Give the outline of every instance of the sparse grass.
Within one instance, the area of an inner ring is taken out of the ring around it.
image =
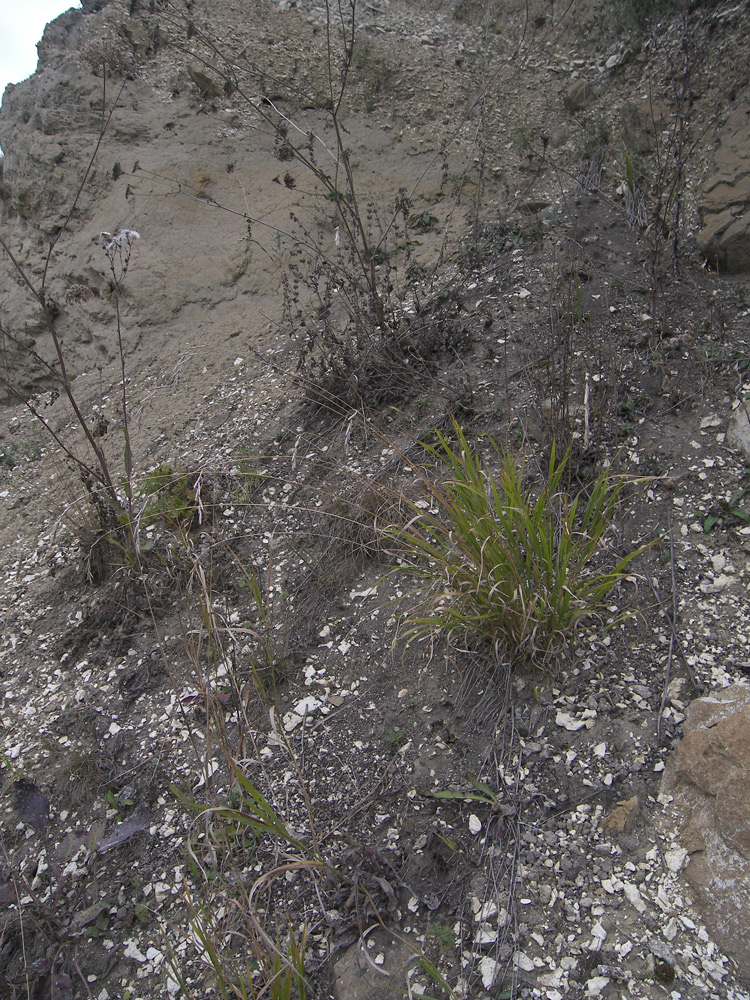
[[[145,499],[145,506],[141,520],[144,526],[149,527],[162,519],[169,528],[187,529],[198,515],[199,505],[196,495],[195,477],[188,474],[181,468],[165,463],[155,468],[144,477],[139,493]]]
[[[243,766],[226,753],[231,783],[227,802],[205,807],[172,785],[170,789],[189,811],[195,813],[205,833],[187,847],[188,864],[199,887],[196,894],[186,887],[182,896],[188,912],[188,930],[181,932],[184,942],[176,949],[171,947],[167,975],[181,986],[186,997],[204,996],[185,979],[181,952],[188,948],[196,954],[221,998],[263,998],[274,1000],[306,1000],[308,984],[305,966],[309,925],[304,922],[293,927],[273,888],[276,881],[302,874],[315,880],[327,867],[320,857],[307,791],[301,787],[308,809],[309,843],[297,836],[283,816],[246,775]],[[254,870],[261,873],[249,884],[244,885],[249,857],[254,860]],[[199,843],[203,852],[200,857],[194,852]]]
[[[542,488],[536,496],[516,458],[493,443],[500,470],[494,474],[469,445],[460,427],[454,423],[455,447],[438,431],[438,446],[423,446],[447,472],[447,478],[425,481],[425,497],[407,528],[396,533],[410,559],[411,571],[430,584],[429,594],[404,622],[407,641],[439,633],[476,643],[491,643],[498,655],[552,671],[582,621],[603,611],[608,595],[624,579],[627,566],[640,549],[618,558],[607,550],[606,537],[617,512],[625,481],[604,470],[586,490],[573,495],[564,487],[569,455],[558,457],[553,449]]]
[[[188,941],[197,953],[217,991],[215,995],[225,999],[256,1000],[263,998],[270,1000],[307,1000],[307,980],[305,965],[308,929],[304,924],[297,937],[291,926],[285,934],[278,930],[273,938],[266,933],[255,913],[244,907],[241,892],[238,897],[223,896],[221,907],[195,901],[188,893],[185,897],[189,918]],[[182,994],[192,999],[206,994],[197,992],[184,976],[179,955],[173,950],[168,961],[167,977],[181,986]]]
[[[256,786],[247,779],[239,765],[233,762],[232,768],[235,785],[232,798],[234,804],[212,807],[206,807],[195,802],[173,786],[171,790],[184,806],[204,818],[210,816],[215,822],[215,835],[218,842],[222,844],[245,842],[246,838],[259,839],[270,837],[290,847],[305,852],[305,846],[291,831],[288,826]]]
[[[258,465],[260,457],[244,449],[241,449],[232,472],[233,485],[231,491],[231,498],[234,503],[245,505],[251,503],[266,483],[269,478],[267,474],[259,470]]]

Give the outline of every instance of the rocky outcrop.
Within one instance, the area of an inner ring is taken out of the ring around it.
[[[750,910],[750,685],[737,684],[715,694],[693,701],[688,710],[683,738],[667,765],[662,792],[673,799],[668,807],[669,822],[677,824],[680,847],[688,850],[690,861],[683,873],[697,898],[709,930],[723,949],[740,964],[744,975],[750,980],[750,926],[746,918]]]
[[[750,99],[738,104],[719,133],[714,170],[704,188],[701,206],[703,227],[698,237],[698,246],[707,259],[725,272],[735,273],[750,271]]]

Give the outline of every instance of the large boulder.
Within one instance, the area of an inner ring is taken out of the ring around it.
[[[750,99],[738,104],[719,133],[714,170],[704,188],[701,205],[703,226],[698,237],[698,246],[709,262],[717,264],[721,271],[734,273],[750,271]]]
[[[679,844],[689,852],[689,862],[684,871],[711,934],[724,951],[738,962],[744,976],[750,981],[750,924],[747,919],[750,908],[750,684],[736,684],[722,691],[693,701],[688,710],[682,740],[668,762],[662,788],[662,793],[673,798],[667,809],[667,822],[677,828]]]

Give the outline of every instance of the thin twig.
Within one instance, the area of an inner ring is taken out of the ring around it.
[[[662,612],[669,623],[671,635],[662,696],[659,709],[657,727],[657,737],[661,739],[661,723],[668,696],[668,688],[670,683],[673,660],[675,651],[684,666],[694,689],[701,690],[701,685],[697,682],[694,672],[689,664],[676,629],[677,607],[674,542],[671,515],[668,511],[668,530],[670,545],[671,601],[671,611],[666,608],[655,584],[651,580],[651,588]]]

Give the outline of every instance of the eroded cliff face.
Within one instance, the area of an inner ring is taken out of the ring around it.
[[[39,68],[32,78],[6,91],[0,115],[0,141],[6,153],[0,210],[0,227],[17,259],[39,289],[42,278],[71,374],[109,366],[118,356],[113,285],[99,234],[127,228],[141,233],[121,292],[122,332],[130,370],[158,355],[166,342],[190,350],[242,334],[255,350],[279,340],[280,288],[292,256],[304,243],[326,253],[336,248],[336,211],[311,171],[288,159],[275,124],[285,119],[298,141],[313,132],[312,156],[316,164],[336,177],[335,140],[326,109],[330,103],[325,11],[311,2],[235,4],[229,0],[200,4],[93,0],[50,23],[39,47]],[[538,157],[511,136],[543,134],[553,118],[568,118],[558,90],[521,82],[513,64],[528,24],[526,4],[515,0],[501,4],[488,24],[477,5],[443,0],[426,11],[402,4],[360,7],[355,57],[340,115],[371,230],[388,230],[400,189],[409,192],[416,216],[444,200],[440,231],[419,234],[429,267],[441,256],[480,202],[505,210],[541,171]],[[47,364],[57,363],[42,309],[6,258],[0,270],[0,314],[5,331],[4,360],[14,390],[22,397],[51,385]],[[537,55],[522,58],[531,82],[548,74]],[[340,38],[333,30],[333,78],[338,72]],[[596,18],[599,4],[586,0],[579,15]],[[536,99],[525,110],[517,103],[531,85]],[[558,155],[577,155],[571,144],[566,152],[564,125]],[[7,386],[0,388],[0,399],[14,399]]]
[[[152,15],[129,3],[115,2],[93,12],[70,10],[48,26],[39,49],[39,69],[29,80],[7,89],[0,116],[0,141],[5,151],[1,225],[12,252],[39,290],[50,245],[56,240],[45,279],[46,294],[73,373],[107,364],[117,351],[113,283],[99,234],[125,228],[141,233],[121,294],[124,342],[128,352],[148,338],[148,354],[173,337],[188,345],[210,320],[218,336],[247,328],[249,314],[279,285],[266,254],[254,254],[245,216],[249,209],[270,223],[288,218],[292,190],[272,182],[282,165],[273,157],[273,138],[260,131],[251,106],[255,93],[230,102],[220,75],[195,60],[196,43],[182,44],[189,29],[179,17],[171,20],[163,9]],[[5,258],[0,275],[0,314],[6,332],[5,353],[15,387],[24,394],[49,384],[48,373],[27,347],[51,363],[54,352],[41,308]],[[201,90],[194,78],[202,65],[213,94]],[[259,27],[257,13],[242,20],[249,34]],[[287,75],[284,59],[273,57],[283,81]]]

